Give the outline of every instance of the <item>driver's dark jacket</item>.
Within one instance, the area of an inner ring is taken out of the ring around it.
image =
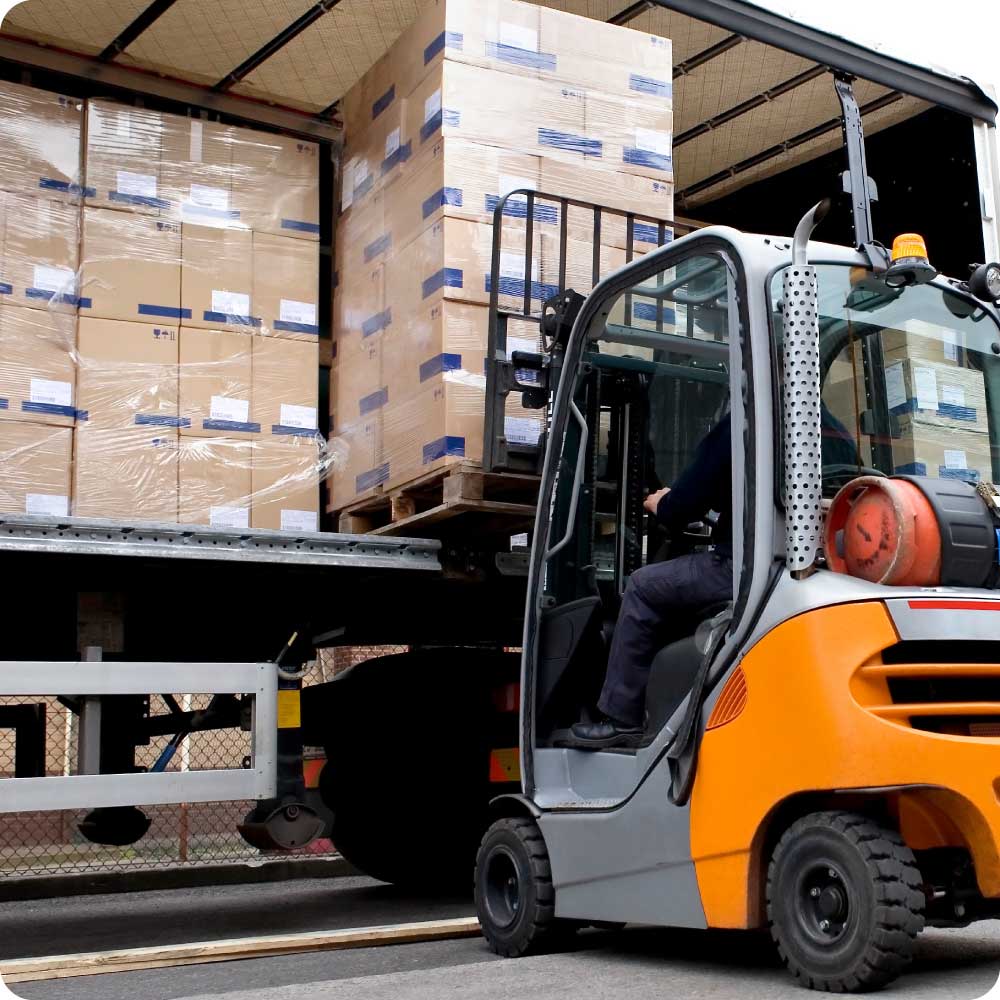
[[[694,457],[666,495],[659,501],[656,517],[667,529],[680,530],[690,523],[701,519],[710,511],[718,512],[719,517],[712,534],[717,553],[732,557],[732,467],[730,414],[726,415],[697,446]]]

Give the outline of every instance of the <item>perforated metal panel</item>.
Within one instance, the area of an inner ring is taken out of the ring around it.
[[[786,562],[793,572],[807,571],[814,565],[818,551],[822,521],[821,500],[822,490],[819,357],[818,348],[817,276],[815,268],[809,265],[792,265],[783,273],[784,391],[785,510],[787,539]]]

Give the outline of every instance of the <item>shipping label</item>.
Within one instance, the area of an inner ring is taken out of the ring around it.
[[[25,499],[25,513],[32,514],[54,516],[69,516],[69,496],[32,493],[27,493]]]
[[[140,197],[157,198],[157,179],[155,175],[142,174],[129,171],[117,171],[117,191],[122,194]]]
[[[442,111],[442,93],[439,87],[435,92],[425,99],[424,106],[424,116],[423,123],[426,124]]]
[[[903,362],[898,362],[885,369],[887,402],[890,409],[905,405],[907,401],[903,366]]]
[[[212,290],[212,311],[218,313],[234,316],[250,316],[250,294],[241,293],[224,290]]]
[[[966,451],[959,449],[944,449],[944,465],[948,469],[964,470],[968,468]]]
[[[33,287],[55,293],[72,293],[76,286],[76,274],[72,269],[47,265],[35,265],[33,271]]]
[[[400,128],[396,127],[388,135],[385,142],[385,158],[388,159],[400,148]]]
[[[279,421],[282,426],[306,429],[317,429],[317,408],[293,404],[281,403]]]
[[[280,509],[280,530],[313,532],[318,530],[318,514],[312,511],[289,509]]]
[[[642,128],[635,128],[635,141],[637,149],[665,156],[671,156],[671,141],[672,137],[670,132],[664,132]]]
[[[313,326],[317,325],[317,307],[315,303],[303,302],[292,300],[281,299],[279,309],[279,319],[283,322],[295,323]]]
[[[507,22],[501,22],[499,26],[499,42],[503,45],[524,50],[538,52],[538,30]]]
[[[36,378],[31,378],[29,396],[31,402],[62,406],[72,406],[73,385],[69,382]]]
[[[931,410],[937,410],[939,400],[936,373],[932,368],[914,367],[913,372],[914,394],[916,398],[916,405],[918,409]]]
[[[219,506],[211,506],[209,514],[210,526],[229,529],[244,529],[249,527],[249,509],[245,507]]]
[[[190,203],[198,207],[202,207],[220,211],[229,211],[229,192],[225,189],[199,184],[190,184]]]
[[[504,425],[504,433],[508,442],[527,445],[537,445],[540,439],[543,427],[541,420],[528,417],[505,416]]]
[[[210,401],[210,419],[215,420],[222,420],[246,424],[249,420],[249,400],[222,396],[213,394]]]

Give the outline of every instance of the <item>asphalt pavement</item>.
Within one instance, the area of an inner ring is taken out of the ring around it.
[[[499,1000],[514,995],[530,1000],[643,1000],[668,995],[674,1000],[699,1000],[703,997],[780,1000],[806,997],[779,965],[766,934],[628,928],[621,932],[583,931],[570,952],[511,961],[496,959],[479,938],[310,954],[18,984],[13,991],[26,1000],[170,1000],[210,997],[214,1000],[301,1000],[307,987],[310,1000]],[[473,911],[466,898],[416,896],[362,877],[214,889],[201,889],[5,904],[0,913],[0,958],[138,946],[287,931],[326,929],[468,915]],[[988,993],[1000,973],[1000,920],[961,930],[927,930],[921,937],[918,957],[910,971],[883,995],[919,999],[970,1000]]]

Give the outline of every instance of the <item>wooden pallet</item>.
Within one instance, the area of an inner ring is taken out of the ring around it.
[[[339,510],[338,530],[344,533],[413,536],[432,535],[455,526],[451,523],[461,517],[464,522],[473,521],[472,529],[475,534],[488,534],[498,530],[515,533],[530,524],[535,515],[539,477],[512,473],[487,473],[473,463],[462,463],[428,473],[402,486],[376,493]]]

